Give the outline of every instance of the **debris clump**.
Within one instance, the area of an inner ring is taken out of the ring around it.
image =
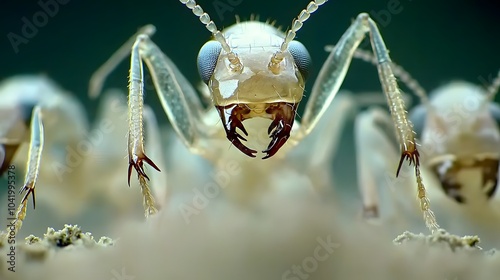
[[[457,249],[474,250],[482,250],[482,248],[478,245],[481,239],[477,236],[463,236],[463,237],[455,235],[449,233],[443,229],[439,229],[434,233],[430,235],[425,235],[421,233],[417,234],[407,231],[395,238],[393,242],[397,245],[410,242],[420,242],[421,245],[434,246],[441,246],[448,247],[454,253]]]
[[[83,247],[87,248],[95,246],[110,246],[114,244],[114,242],[111,238],[107,237],[101,237],[99,241],[96,242],[94,238],[90,232],[83,233],[80,227],[76,225],[67,225],[61,230],[57,231],[54,229],[49,227],[44,235],[44,238],[42,239],[33,235],[26,237],[26,244],[30,245],[39,244],[43,244],[43,246],[49,247],[62,248],[70,246]]]
[[[101,237],[97,242],[90,232],[84,233],[78,225],[65,225],[63,229],[57,231],[52,228],[48,228],[47,231],[42,238],[31,235],[25,238],[25,243],[21,244],[9,244],[6,238],[0,236],[0,252],[2,252],[0,256],[0,261],[4,262],[3,258],[6,254],[2,251],[14,250],[16,255],[17,261],[26,263],[33,262],[43,262],[49,260],[55,251],[66,250],[97,249],[96,248],[113,246],[116,242],[108,237]]]

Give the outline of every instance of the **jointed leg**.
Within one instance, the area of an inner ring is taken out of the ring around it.
[[[344,79],[355,51],[367,33],[369,33],[373,51],[377,59],[377,65],[380,81],[390,109],[397,138],[401,146],[401,157],[399,166],[396,172],[398,175],[403,161],[407,160],[414,165],[418,188],[418,196],[427,227],[433,231],[439,227],[429,206],[429,201],[420,175],[419,154],[414,136],[413,126],[408,118],[402,96],[393,73],[390,57],[375,22],[366,14],[360,14],[345,33],[332,51],[320,72],[311,93],[302,122],[302,135],[308,134],[317,123],[331,103]]]
[[[139,35],[132,49],[131,58],[131,66],[129,84],[129,134],[128,138],[129,160],[129,181],[133,166],[137,172],[139,180],[144,194],[149,194],[150,192],[145,179],[149,179],[145,173],[143,167],[143,162],[146,162],[159,171],[158,167],[145,155],[143,139],[143,125],[142,121],[143,115],[143,69],[142,60],[146,61],[152,77],[157,91],[165,111],[171,121],[172,125],[185,144],[189,147],[194,147],[197,139],[201,133],[198,122],[200,122],[202,108],[194,90],[184,77],[180,73],[175,66],[146,35]],[[144,200],[148,201],[147,195]]]
[[[128,151],[129,155],[129,182],[133,167],[137,171],[139,181],[143,190],[144,197],[146,204],[151,204],[145,208],[153,209],[151,193],[147,184],[148,177],[144,170],[144,161],[159,171],[159,169],[145,153],[144,148],[143,116],[144,100],[144,78],[142,61],[146,62],[161,103],[174,129],[184,144],[195,153],[202,154],[209,151],[201,146],[204,142],[199,140],[206,137],[207,133],[201,116],[204,110],[194,89],[176,67],[172,61],[166,56],[161,51],[150,39],[148,34],[140,34],[136,38],[131,51],[131,64],[129,80],[129,97],[128,101],[129,113]],[[104,72],[99,74],[105,76],[109,73]],[[116,55],[118,60],[122,55]],[[116,65],[115,61],[109,65]],[[109,72],[113,67],[108,67]]]
[[[314,130],[296,146],[296,148],[290,152],[290,157],[296,157],[295,162],[301,163],[301,168],[312,171],[322,169],[321,167],[330,162],[335,156],[338,144],[341,138],[342,131],[346,122],[353,119],[357,110],[357,105],[348,92],[338,95],[325,112],[324,116],[318,123]],[[293,137],[288,141],[295,141]]]
[[[144,110],[144,114],[146,127],[146,136],[147,134],[146,143],[148,148],[152,155],[151,158],[152,160],[162,166],[166,166],[165,165],[164,155],[161,140],[160,130],[155,116],[153,111],[150,106],[145,106]],[[151,179],[152,191],[155,197],[156,203],[160,208],[165,207],[168,192],[166,183],[167,181],[167,174],[164,172],[156,173],[151,175]],[[147,193],[143,193],[144,197],[147,198],[144,202],[146,206],[151,199],[154,197],[148,198]],[[145,191],[143,188],[143,192]]]
[[[20,193],[25,193],[18,208],[16,214],[15,223],[14,221],[15,227],[14,232],[16,233],[21,228],[23,220],[25,219],[26,215],[28,198],[31,193],[33,200],[33,207],[35,207],[35,186],[39,171],[41,156],[43,148],[44,133],[40,107],[36,106],[33,111],[30,128],[31,134],[30,139],[29,156],[26,170],[26,174],[23,187],[21,188]]]
[[[356,117],[354,131],[356,151],[356,157],[358,176],[358,184],[363,203],[363,216],[368,219],[379,218],[386,219],[392,216],[401,214],[401,197],[405,198],[410,195],[408,186],[412,185],[408,177],[413,175],[407,172],[396,178],[387,171],[395,168],[395,164],[398,157],[395,140],[393,136],[392,121],[387,112],[377,107],[373,107],[361,113]]]
[[[425,89],[420,85],[418,81],[411,76],[404,68],[399,65],[395,63],[391,62],[391,67],[394,75],[398,78],[400,82],[404,83],[408,89],[412,91],[415,95],[419,97],[421,102],[425,105],[429,105],[428,97]],[[378,61],[374,54],[366,50],[360,49],[356,49],[353,55],[353,57],[364,61],[372,64],[377,67]],[[333,45],[329,45],[325,47],[326,51],[330,52],[336,47]],[[404,99],[407,104],[409,102],[406,95]]]
[[[137,36],[141,34],[146,34],[152,36],[156,32],[156,28],[152,25],[146,25],[138,30],[138,32],[125,43],[103,64],[92,76],[89,83],[89,96],[92,98],[96,98],[101,93],[104,82],[107,76],[117,67],[119,63],[123,61],[130,53],[131,48],[134,43]]]

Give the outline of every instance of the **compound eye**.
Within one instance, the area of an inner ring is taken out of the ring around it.
[[[214,72],[222,47],[220,43],[216,41],[209,41],[203,45],[199,52],[197,60],[198,68],[199,73],[202,80],[207,85]]]
[[[500,106],[496,103],[490,103],[489,107],[489,111],[491,115],[494,119],[496,122],[496,123],[500,125]]]
[[[311,70],[312,62],[311,58],[309,53],[303,44],[297,41],[294,40],[289,43],[288,47],[289,51],[290,52],[299,71],[304,79],[305,80],[306,80]]]
[[[426,120],[427,116],[427,109],[425,105],[421,104],[415,107],[410,111],[409,116],[410,119],[414,126],[414,129],[416,133],[420,138],[422,135]]]

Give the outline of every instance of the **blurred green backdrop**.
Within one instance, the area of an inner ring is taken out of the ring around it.
[[[140,27],[149,23],[156,25],[157,32],[153,39],[195,85],[199,81],[196,64],[197,51],[209,39],[210,34],[193,14],[176,0],[106,1],[53,0],[29,1],[1,0],[0,17],[0,80],[16,74],[45,73],[69,91],[74,92],[87,107],[90,116],[94,117],[98,102],[89,100],[87,96],[88,81],[93,72]],[[481,0],[434,1],[429,0],[337,0],[328,2],[312,15],[296,37],[305,44],[313,58],[314,68],[306,90],[310,90],[315,77],[327,55],[324,45],[335,44],[359,12],[369,12],[379,26],[393,60],[404,67],[429,91],[453,79],[463,79],[480,85],[498,72],[500,65],[500,10],[493,1]],[[259,15],[261,20],[272,19],[285,29],[307,4],[307,0],[295,1],[209,0],[199,2],[220,28],[234,24],[236,14],[242,19],[247,19],[253,14]],[[376,68],[355,60],[342,87],[354,92],[380,91]],[[334,168],[341,177],[336,179],[352,181],[356,174],[353,154],[352,123],[347,125],[339,156]],[[116,87],[127,90],[128,59],[108,79],[105,87]],[[39,22],[37,30],[27,38],[22,32],[27,21],[43,20],[43,4],[58,3],[58,11],[46,16],[46,22]],[[148,91],[146,102],[155,107],[158,119],[164,123],[168,122],[153,91]],[[23,43],[13,45],[12,41],[15,36],[23,36]],[[356,188],[350,187],[348,193],[357,197]],[[216,7],[229,9],[217,14]]]
[[[0,79],[22,73],[46,73],[65,88],[75,93],[88,105],[92,116],[95,102],[90,102],[86,96],[87,85],[90,76],[111,54],[141,26],[151,23],[157,26],[157,32],[153,39],[191,81],[198,82],[196,58],[199,49],[210,35],[194,15],[176,0],[108,1],[58,0],[58,11],[48,17],[31,38],[27,38],[22,35],[23,17],[33,23],[35,14],[43,10],[40,4],[51,0],[29,1],[2,0],[1,10]],[[338,0],[326,2],[305,24],[298,37],[308,48],[313,58],[315,68],[308,84],[309,88],[327,54],[323,50],[324,45],[336,43],[353,18],[361,12],[369,12],[378,23],[394,61],[405,67],[428,91],[452,79],[464,79],[474,83],[481,83],[480,77],[487,77],[496,73],[500,67],[500,12],[495,1],[479,0],[438,1],[424,0],[363,0],[357,1]],[[234,23],[236,14],[245,19],[256,13],[263,20],[270,18],[277,20],[277,24],[286,28],[309,1],[200,0],[199,4],[208,12],[219,27],[226,27]],[[353,91],[380,90],[375,68],[357,61],[351,68],[343,87]],[[128,61],[121,64],[106,83],[106,87],[127,88]],[[12,33],[27,39],[13,48]],[[224,12],[216,13],[216,7],[227,7]],[[156,103],[156,96],[150,95],[150,103]],[[167,121],[163,114],[159,114],[160,120]]]

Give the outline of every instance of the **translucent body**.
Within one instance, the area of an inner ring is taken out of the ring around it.
[[[452,154],[458,157],[465,157],[482,153],[500,153],[500,133],[496,121],[492,115],[490,109],[489,99],[484,89],[476,85],[464,82],[454,82],[434,91],[432,95],[430,104],[432,108],[428,113],[422,136],[422,145],[433,149],[433,156]]]
[[[400,160],[400,166],[406,159],[414,167],[419,200],[426,224],[432,231],[438,227],[430,208],[420,176],[419,157],[411,123],[408,119],[402,96],[392,71],[391,58],[376,24],[367,13],[360,13],[346,31],[328,57],[312,87],[300,125],[295,121],[296,109],[303,93],[304,83],[292,46],[296,33],[313,12],[327,1],[321,0],[310,1],[307,6],[292,23],[285,36],[272,27],[256,23],[244,24],[240,23],[224,31],[219,31],[210,17],[194,0],[181,0],[213,35],[214,40],[220,44],[217,61],[212,73],[206,73],[211,67],[203,64],[201,79],[207,83],[212,93],[212,105],[215,109],[205,108],[192,86],[173,63],[150,38],[152,32],[140,31],[131,46],[127,43],[97,71],[90,84],[91,96],[97,95],[92,90],[101,88],[103,79],[127,54],[122,50],[131,47],[129,85],[129,131],[128,135],[129,181],[133,168],[137,173],[144,196],[146,217],[154,207],[151,196],[143,191],[149,190],[144,162],[158,170],[158,168],[146,154],[144,142],[143,108],[144,104],[144,63],[148,68],[163,108],[180,140],[190,152],[203,156],[218,169],[231,159],[235,159],[243,172],[230,182],[233,190],[242,193],[255,189],[273,190],[278,185],[288,185],[285,179],[287,172],[280,172],[288,166],[294,166],[293,170],[302,172],[304,176],[316,173],[315,168],[327,166],[337,143],[339,119],[347,112],[331,105],[346,75],[354,53],[365,37],[369,36],[372,48],[376,56],[379,77],[393,120],[393,124],[402,148]],[[268,146],[262,152],[267,162],[256,162],[244,156],[255,157],[258,151],[244,145],[242,141],[258,143],[267,137]],[[308,137],[314,145],[304,145],[306,152],[298,148],[318,125],[324,130],[317,128],[318,138]],[[226,152],[233,146],[241,152],[239,157],[233,156],[234,152]],[[227,141],[225,149],[220,145],[225,131]],[[219,113],[221,125],[213,118]],[[248,201],[255,196],[242,196]],[[301,180],[293,180],[294,185]]]
[[[215,105],[225,106],[240,103],[253,103],[251,104],[281,102],[298,103],[302,99],[304,87],[304,81],[295,64],[293,57],[288,51],[284,53],[284,58],[280,65],[280,71],[277,75],[268,68],[272,57],[279,49],[286,35],[269,24],[251,21],[234,25],[224,30],[223,34],[234,52],[237,52],[243,67],[242,72],[230,71],[230,64],[226,53],[221,53],[213,75],[209,82],[209,87],[213,97],[213,101]]]
[[[137,194],[134,190],[121,188],[126,182],[126,178],[120,175],[128,166],[122,154],[127,144],[117,145],[116,139],[122,140],[127,131],[126,121],[127,113],[125,99],[122,93],[106,92],[97,120],[91,129],[83,106],[74,95],[66,91],[46,76],[40,75],[20,75],[6,79],[0,83],[0,168],[0,175],[8,176],[6,169],[10,166],[14,167],[16,189],[16,203],[20,203],[18,229],[22,232],[31,232],[46,229],[47,224],[66,223],[70,217],[73,221],[82,218],[81,214],[95,211],[93,215],[98,215],[99,207],[88,207],[94,197],[98,197],[108,205],[107,211],[122,214],[141,207],[139,201],[135,200]],[[1,212],[1,218],[11,218],[12,212],[6,210]],[[43,128],[43,134],[36,131],[41,127],[32,120],[39,120]],[[33,197],[25,190],[34,191]],[[20,223],[27,219],[22,229]],[[37,116],[33,108],[39,108]],[[36,210],[32,207],[36,199]],[[27,192],[26,200],[22,201]]]
[[[444,228],[457,234],[478,234],[486,246],[499,246],[491,242],[498,242],[497,233],[500,229],[500,193],[498,189],[499,162],[500,156],[500,136],[498,122],[498,105],[492,102],[492,96],[481,87],[465,81],[454,81],[431,92],[429,99],[423,99],[421,103],[412,110],[412,118],[421,137],[421,150],[422,178],[429,191],[429,196],[433,203],[436,215]],[[376,209],[374,216],[384,221],[408,221],[419,213],[414,205],[408,202],[407,197],[415,185],[410,171],[404,168],[399,177],[393,177],[394,161],[398,156],[397,148],[394,144],[391,133],[387,133],[386,126],[391,120],[381,109],[374,107],[357,115],[356,124],[357,156],[359,177],[358,182],[363,194],[366,214],[373,214],[372,209]]]

